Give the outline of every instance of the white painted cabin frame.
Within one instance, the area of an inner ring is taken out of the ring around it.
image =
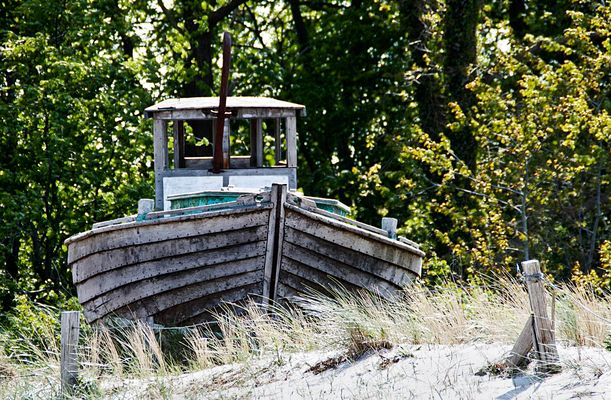
[[[305,115],[305,109],[303,105],[262,97],[227,97],[227,116],[223,138],[223,155],[230,160],[230,167],[218,173],[211,172],[212,157],[201,157],[197,159],[189,159],[185,157],[184,144],[184,122],[195,120],[215,120],[219,102],[217,97],[202,97],[200,98],[176,99],[167,100],[146,109],[144,115],[153,119],[155,180],[155,210],[169,210],[168,196],[184,193],[218,189],[231,186],[253,189],[261,189],[274,183],[287,184],[290,191],[297,190],[297,116]],[[235,119],[250,120],[251,140],[250,156],[230,157],[230,138],[229,121]],[[275,157],[276,164],[282,160],[281,138],[281,127],[283,122],[286,141],[286,163],[280,166],[264,167],[262,123],[264,119],[275,119],[274,129]],[[168,144],[170,123],[172,127],[173,143],[175,144],[173,162],[170,164]],[[189,181],[184,180],[188,177],[194,177]]]

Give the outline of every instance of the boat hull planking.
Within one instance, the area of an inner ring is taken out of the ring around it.
[[[366,226],[301,203],[299,197],[286,193],[286,186],[274,185],[269,196],[262,202],[228,204],[227,209],[110,225],[74,236],[68,240],[68,260],[87,321],[93,322],[112,316],[134,319],[142,319],[169,326],[179,326],[210,320],[210,309],[216,309],[226,302],[241,304],[250,299],[263,303],[302,295],[310,289],[323,290],[339,285],[350,290],[367,290],[386,297],[394,296],[420,274],[424,253],[415,247],[382,236],[379,229]]]

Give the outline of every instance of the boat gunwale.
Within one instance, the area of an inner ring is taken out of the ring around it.
[[[128,229],[133,228],[146,227],[146,226],[169,223],[185,221],[215,217],[227,215],[248,213],[254,211],[274,208],[271,203],[260,203],[252,205],[232,205],[220,210],[203,211],[195,214],[179,215],[140,221],[134,221],[112,225],[108,225],[97,229],[91,229],[74,235],[68,238],[64,242],[65,245],[70,245],[74,243],[99,234]]]
[[[418,256],[423,257],[426,255],[423,251],[405,243],[398,241],[359,227],[328,216],[313,212],[291,204],[285,203],[284,206],[293,211],[305,216],[331,225],[337,228],[343,229],[356,234],[364,236],[370,239],[373,239],[387,245],[391,245],[410,252]],[[421,275],[418,271],[417,275]]]

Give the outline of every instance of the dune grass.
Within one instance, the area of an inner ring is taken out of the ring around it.
[[[402,344],[458,344],[476,342],[491,342],[512,343],[517,337],[529,315],[528,297],[523,283],[508,277],[487,279],[487,285],[473,287],[451,282],[435,288],[429,288],[416,284],[406,289],[402,296],[390,301],[371,295],[356,295],[335,289],[330,296],[314,292],[297,300],[292,307],[275,306],[272,314],[253,303],[244,306],[239,313],[230,310],[217,316],[217,324],[175,331],[160,330],[140,322],[93,328],[83,324],[80,351],[80,368],[81,390],[75,397],[103,397],[124,379],[149,379],[226,364],[246,362],[256,357],[268,357],[281,366],[291,353],[334,349],[345,353],[347,358],[356,358],[365,352]],[[13,324],[11,330],[0,330],[0,398],[47,398],[59,395],[59,368],[58,311],[33,307],[35,313],[41,313],[46,321],[33,329]],[[557,339],[566,345],[604,347],[611,330],[611,301],[609,296],[601,298],[585,287],[562,286],[550,292],[548,304],[554,303]],[[166,336],[173,333],[174,341],[168,341]]]

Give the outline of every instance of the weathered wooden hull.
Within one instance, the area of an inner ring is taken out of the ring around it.
[[[178,325],[190,320],[197,320],[198,314],[225,301],[241,301],[248,295],[261,295],[264,261],[270,206],[261,206],[228,211],[222,211],[142,222],[134,222],[91,231],[69,242],[69,262],[77,289],[79,300],[83,305],[86,318],[91,322],[111,315],[140,319],[153,318],[156,322],[169,325]]]
[[[323,289],[331,285],[340,285],[347,289],[365,289],[387,297],[394,295],[420,274],[422,256],[411,247],[399,242],[335,220],[331,217],[321,215],[287,204],[285,208],[284,238],[282,246],[282,256],[279,273],[278,294],[280,298],[302,293],[304,287]]]
[[[413,246],[385,237],[374,227],[372,231],[351,225],[348,221],[311,207],[300,206],[293,195],[286,195],[286,186],[275,186],[264,202],[237,203],[223,210],[208,210],[186,215],[172,215],[144,221],[135,221],[100,227],[68,239],[68,260],[86,318],[91,322],[113,316],[135,319],[144,319],[165,325],[185,325],[209,319],[209,311],[225,302],[239,303],[251,298],[260,301],[287,299],[310,288],[319,289],[339,284],[349,289],[366,289],[388,297],[399,290],[420,274],[423,253]]]

